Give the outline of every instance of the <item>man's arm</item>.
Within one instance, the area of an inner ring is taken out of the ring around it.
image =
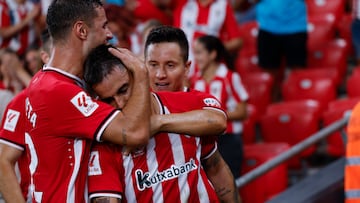
[[[31,12],[28,13],[25,19],[14,25],[9,27],[4,27],[0,28],[0,36],[4,38],[8,38],[13,36],[19,32],[25,27],[28,26],[31,21],[37,17],[40,13],[40,7],[39,5],[35,5]]]
[[[23,151],[20,150],[13,147],[11,147],[5,144],[0,143],[0,191],[2,195],[2,196],[7,203],[12,203],[10,202],[19,203],[23,202],[25,203],[19,183],[15,172],[15,164],[21,155],[22,155]]]
[[[246,119],[248,115],[247,110],[247,103],[243,101],[237,104],[235,109],[232,111],[227,111],[228,119],[228,120],[232,121],[233,120],[244,120]]]
[[[227,122],[227,118],[224,112],[219,111],[215,110],[205,109],[207,110],[195,110],[187,112],[181,113],[176,113],[161,115],[152,115],[151,120],[151,130],[152,134],[156,134],[158,132],[172,132],[197,136],[217,135],[221,134],[225,131]]]
[[[119,49],[110,48],[109,51],[115,56],[121,59],[126,67],[133,73],[133,82],[132,93],[126,105],[122,110],[112,121],[105,130],[103,134],[103,139],[120,145],[134,147],[146,144],[150,136],[150,118],[151,110],[149,89],[150,91],[148,73],[144,63],[128,50],[119,48]]]
[[[232,203],[237,203],[241,202],[239,192],[236,186],[234,178],[228,166],[217,149],[209,158],[202,160],[202,164],[206,173],[208,178],[213,185],[217,194],[217,195],[221,202]]]

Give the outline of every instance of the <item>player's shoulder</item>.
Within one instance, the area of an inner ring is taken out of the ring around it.
[[[209,93],[198,90],[191,88],[187,88],[187,93],[191,95],[198,96],[196,97],[208,98],[206,97],[214,98],[214,96],[213,96]]]
[[[28,88],[28,95],[33,95],[33,93],[39,93],[38,96],[42,95],[48,98],[51,97],[55,98],[62,97],[70,93],[75,94],[83,90],[79,85],[83,83],[80,79],[76,78],[73,76],[58,72],[56,71],[47,70],[43,71],[39,71],[32,79]]]
[[[8,109],[23,109],[24,107],[26,96],[27,96],[26,91],[28,89],[25,89],[23,90],[14,96],[10,101],[7,106]]]

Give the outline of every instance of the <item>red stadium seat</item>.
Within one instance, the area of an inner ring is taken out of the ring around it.
[[[348,56],[352,56],[354,53],[354,48],[352,44],[352,37],[351,26],[353,18],[352,14],[350,13],[343,15],[336,24],[336,28],[337,34],[338,37],[344,39],[349,46],[348,52]]]
[[[270,104],[267,109],[266,113],[259,119],[259,126],[262,138],[263,138],[264,142],[285,142],[292,146],[307,138],[318,131],[320,127],[321,110],[318,102],[314,100],[300,100],[296,101],[292,101]],[[315,151],[315,146],[311,146],[292,159],[289,162],[291,168],[299,168],[302,159],[311,156]]]
[[[319,16],[320,15],[313,16],[309,16],[308,21],[307,27],[308,33],[308,40],[307,45],[309,50],[312,50],[321,47],[331,41],[335,39],[336,34],[335,23],[335,17],[331,14],[327,14],[329,15]]]
[[[336,99],[337,95],[337,90],[336,85],[331,78],[314,76],[312,75],[305,76],[296,72],[291,72],[283,83],[282,86],[282,96],[284,101],[292,101],[297,100],[310,99],[317,100],[320,104],[322,111],[325,110],[329,102]]]
[[[254,49],[255,48],[256,50],[257,42],[257,37],[259,29],[257,22],[256,20],[252,21],[246,22],[240,25],[239,28],[242,40],[243,40],[242,50]]]
[[[360,97],[355,97],[353,98],[344,98],[335,100],[329,103],[328,109],[325,111],[322,118],[324,127],[325,127],[333,123],[344,117],[344,113],[345,114],[349,111],[359,102],[360,102]],[[328,136],[326,140],[327,140],[326,151],[329,155],[337,157],[344,156],[345,154],[345,149],[343,139],[341,133],[345,130],[343,127],[342,129],[335,132]]]
[[[354,68],[351,74],[348,78],[346,84],[346,89],[348,97],[360,97],[360,66]]]
[[[258,59],[257,50],[255,49],[250,49],[246,50],[242,49],[238,54],[238,55],[235,62],[236,67],[236,71],[241,75],[245,77],[248,73],[256,72],[260,72],[264,70],[258,65]]]
[[[297,72],[294,74],[300,75],[304,77],[313,77],[328,78],[332,80],[337,86],[342,84],[341,83],[343,78],[341,78],[339,74],[337,69],[330,67],[329,68],[323,67],[307,67],[306,69],[292,70],[292,72]]]
[[[241,197],[243,203],[261,203],[265,202],[274,196],[285,190],[288,186],[288,178],[287,167],[286,162],[277,166],[256,179],[239,189]],[[258,166],[272,159],[278,155],[288,150],[290,146],[286,143],[258,143],[252,144],[244,145],[244,160],[242,166],[242,174],[249,172]]]
[[[312,114],[314,114],[314,116],[320,120],[322,113],[323,113],[321,108],[322,108],[320,104],[317,100],[307,99],[302,99],[304,100],[285,101],[287,102],[272,103],[266,110],[265,114],[277,114],[278,112],[285,111],[292,111],[296,112],[300,110],[308,112]]]
[[[346,74],[347,68],[347,55],[349,48],[349,46],[344,39],[337,39],[330,42],[329,42],[325,45],[312,50],[309,50],[308,55],[308,66],[311,67],[334,68],[338,70],[339,76],[340,78],[344,78]]]
[[[241,74],[239,75],[244,75],[249,72],[256,72],[261,71],[260,67],[258,66],[257,45],[257,37],[259,29],[258,26],[257,21],[249,21],[239,26],[241,37],[243,41],[242,47],[238,53],[236,60],[236,70]]]
[[[242,140],[244,144],[248,144],[255,143],[256,141],[256,127],[258,119],[258,114],[257,110],[255,106],[251,104],[247,104],[247,107],[248,117],[243,123],[243,127]]]
[[[310,17],[316,15],[323,15],[330,14],[334,15],[335,19],[337,20],[341,18],[344,14],[345,10],[345,5],[346,1],[342,0],[306,0],[307,10],[309,18]]]
[[[272,102],[271,98],[271,94],[274,82],[272,75],[266,72],[255,72],[253,73],[249,73],[244,77],[242,77],[242,80],[245,87],[249,95],[249,98],[248,103],[253,104],[256,108],[260,115],[261,114],[265,112],[267,106]]]

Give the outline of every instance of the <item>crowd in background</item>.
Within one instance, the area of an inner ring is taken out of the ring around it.
[[[143,53],[143,41],[149,28],[158,25],[172,25],[182,28],[187,34],[189,42],[192,43],[195,38],[204,34],[214,35],[220,38],[235,60],[243,42],[239,34],[238,25],[251,21],[257,20],[260,27],[259,42],[266,41],[274,41],[274,45],[266,45],[271,47],[282,42],[263,38],[264,33],[275,33],[280,36],[284,33],[290,33],[299,28],[306,33],[306,10],[304,1],[295,1],[303,3],[288,5],[296,7],[291,11],[299,11],[297,16],[284,6],[278,8],[282,1],[263,1],[259,3],[255,1],[241,0],[224,1],[228,4],[221,5],[218,1],[201,0],[197,1],[147,0],[125,1],[109,0],[104,1],[110,28],[114,35],[113,39],[109,42],[113,45],[128,48],[141,57]],[[2,17],[0,22],[1,56],[2,66],[0,75],[1,79],[0,87],[3,94],[1,104],[7,103],[10,93],[16,94],[27,85],[30,77],[42,67],[39,51],[41,44],[40,40],[41,32],[46,28],[45,21],[46,12],[51,0],[1,0],[0,5]],[[301,26],[290,20],[289,26],[278,26],[289,19],[288,11],[295,17],[302,16]],[[259,54],[260,66],[268,70],[271,65],[270,71],[273,72],[274,64],[265,64],[264,54]],[[347,9],[350,13],[356,7],[356,1],[352,5],[352,0],[347,0]],[[190,58],[193,62],[189,75],[193,74],[196,64],[190,51]],[[279,17],[275,17],[276,13],[287,18],[276,23]],[[270,49],[260,46],[259,53]],[[298,65],[305,66],[304,60]],[[354,11],[354,19],[356,19],[356,11]],[[285,52],[291,52],[291,47]],[[353,28],[354,33],[359,29]],[[195,27],[194,25],[208,25]],[[3,93],[3,89],[10,91]],[[358,24],[355,20],[354,27]],[[209,11],[212,5],[213,11]],[[299,55],[299,51],[293,54]],[[275,31],[268,31],[278,29]]]
[[[306,6],[306,1],[300,0],[293,1],[279,0],[179,0],[103,0],[108,22],[108,26],[113,35],[109,43],[115,46],[129,49],[139,57],[144,59],[144,51],[146,38],[150,30],[161,25],[170,25],[183,29],[190,45],[189,57],[190,61],[186,84],[190,87],[212,94],[224,104],[229,118],[229,125],[226,133],[230,135],[241,135],[243,127],[241,123],[247,118],[246,106],[249,96],[242,83],[242,75],[236,71],[235,62],[239,56],[238,52],[244,48],[244,41],[239,29],[241,25],[250,21],[257,21],[259,28],[257,48],[260,67],[272,74],[276,81],[273,92],[273,101],[278,101],[281,97],[280,92],[281,77],[279,71],[284,66],[290,69],[305,69],[307,64],[308,16]],[[44,46],[42,38],[46,33],[46,13],[51,0],[0,0],[0,120],[2,119],[5,108],[12,98],[26,88],[34,74],[44,66],[42,55],[43,51],[50,53],[49,49]],[[229,163],[240,163],[242,153],[240,136],[231,136],[235,139],[219,141],[219,149],[232,170],[235,178],[240,176],[240,165],[233,166]],[[359,27],[360,11],[359,1],[347,0],[344,9],[349,13],[353,12],[353,22],[351,26],[353,47],[355,51],[352,56],[355,65],[360,65],[360,31]],[[212,43],[220,41],[221,49]],[[234,157],[232,152],[239,151],[239,155]],[[283,55],[286,59],[286,63],[281,62]],[[225,87],[229,89],[223,91],[218,87]],[[225,84],[218,86],[219,81]],[[227,57],[221,57],[225,52]],[[205,37],[203,36],[214,37],[215,39]]]

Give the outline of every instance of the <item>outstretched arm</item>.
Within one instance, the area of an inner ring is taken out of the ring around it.
[[[0,144],[0,191],[4,199],[7,203],[13,203],[11,202],[18,203],[25,202],[15,171],[15,164],[23,152],[23,151],[20,150],[13,147],[11,147],[5,144]]]
[[[239,192],[236,186],[235,181],[230,169],[217,149],[214,154],[213,154],[208,158],[203,160],[202,163],[203,166],[208,178],[213,185],[217,194],[217,195],[221,202],[232,203],[237,203],[241,202]]]
[[[224,112],[219,111],[215,110],[208,109],[204,110],[195,110],[187,112],[181,113],[176,113],[161,115],[152,115],[151,120],[151,130],[152,134],[156,134],[158,132],[172,132],[197,136],[217,135],[221,134],[225,131],[226,127],[227,118]]]

